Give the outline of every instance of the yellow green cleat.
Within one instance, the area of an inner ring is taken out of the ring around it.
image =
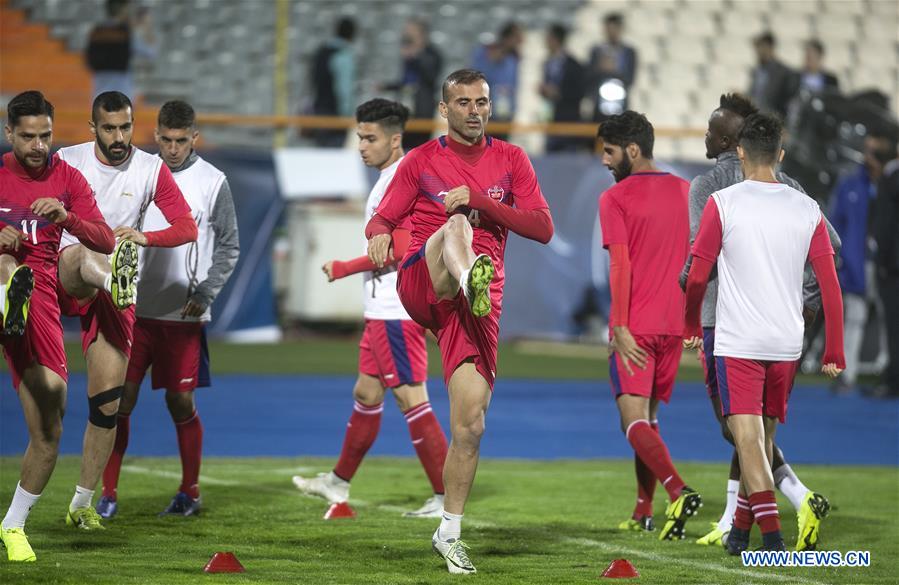
[[[467,280],[463,285],[465,289],[465,296],[469,303],[473,315],[480,318],[490,314],[492,307],[490,292],[490,287],[495,274],[495,267],[490,257],[485,254],[481,254],[475,260],[467,274]]]
[[[653,532],[655,529],[652,517],[648,516],[643,516],[639,519],[629,518],[618,525],[618,529],[622,531],[639,531]]]
[[[820,522],[828,515],[831,507],[826,497],[821,494],[809,491],[804,497],[802,504],[797,512],[798,528],[796,551],[815,550],[818,543]]]
[[[30,299],[33,291],[34,281],[32,269],[26,265],[20,265],[12,273],[7,281],[5,298],[1,300],[3,321],[2,334],[12,336],[20,336],[24,334],[30,305]]]
[[[666,521],[659,535],[659,540],[672,540],[683,539],[685,536],[684,527],[688,519],[694,515],[702,505],[702,499],[699,493],[685,486],[680,495],[676,500],[670,503],[666,509]]]
[[[100,523],[101,517],[91,505],[87,507],[68,511],[66,518],[66,525],[75,527],[82,530],[91,531],[105,530],[105,527]]]
[[[137,293],[138,255],[138,246],[133,242],[121,239],[116,246],[110,259],[111,271],[111,288],[110,293],[114,304],[119,310],[123,310],[135,304]]]
[[[23,529],[21,528],[0,529],[0,539],[7,550],[8,560],[14,562],[36,562],[36,556]]]
[[[724,546],[724,540],[729,532],[719,530],[717,522],[710,522],[712,529],[710,532],[696,540],[696,544],[707,546]]]

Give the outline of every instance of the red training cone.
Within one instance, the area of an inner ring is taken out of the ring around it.
[[[245,572],[245,568],[241,564],[232,552],[216,552],[204,568],[204,571],[208,573],[234,573]]]
[[[331,505],[323,517],[326,520],[345,518],[353,518],[356,516],[355,511],[351,508],[347,502],[339,502]]]
[[[639,577],[639,574],[631,562],[626,559],[614,559],[603,572],[601,576],[608,578],[634,578]]]

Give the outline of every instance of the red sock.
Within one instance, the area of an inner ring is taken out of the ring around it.
[[[636,453],[662,483],[668,493],[669,497],[673,502],[679,496],[684,485],[671,460],[668,449],[658,433],[652,428],[647,420],[642,419],[634,422],[627,429],[626,436]]]
[[[444,489],[442,475],[448,447],[447,440],[438,420],[432,410],[430,402],[426,401],[404,412],[413,445],[431,484],[434,494],[444,494]]]
[[[195,411],[188,419],[175,423],[182,466],[182,481],[178,491],[186,493],[191,497],[195,499],[199,497],[199,488],[198,484],[202,449],[203,428],[198,413]]]
[[[749,497],[749,501],[755,520],[759,527],[763,535],[768,533],[779,532],[781,527],[779,519],[779,515],[776,502],[775,492],[770,490],[752,493]]]
[[[635,472],[637,480],[637,485],[638,495],[636,504],[633,515],[633,519],[638,519],[644,516],[652,516],[653,512],[653,500],[657,479],[650,468],[635,453]],[[658,433],[658,421],[651,421],[650,425],[652,429]]]
[[[754,516],[750,506],[750,502],[741,495],[738,495],[737,502],[737,506],[734,517],[732,526],[742,530],[749,531],[754,521]]]
[[[103,473],[103,488],[102,495],[114,499],[116,498],[117,487],[123,458],[127,448],[129,440],[130,428],[130,414],[126,415],[118,414],[117,419],[116,436],[114,446]]]
[[[333,471],[340,478],[346,481],[350,481],[361,463],[365,455],[374,442],[379,431],[383,409],[383,402],[373,406],[368,406],[356,401],[353,412],[348,423],[341,454]]]

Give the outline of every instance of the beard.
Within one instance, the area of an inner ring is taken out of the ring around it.
[[[620,182],[630,176],[632,171],[632,161],[625,150],[623,153],[623,158],[619,165],[611,167],[610,169],[616,182]]]
[[[101,140],[97,140],[97,145],[106,158],[111,162],[120,162],[126,159],[130,151],[130,145],[123,142],[115,142],[109,145],[104,144]],[[112,151],[112,148],[121,148],[121,152],[116,152]]]

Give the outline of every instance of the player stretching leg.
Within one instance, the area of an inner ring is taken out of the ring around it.
[[[366,255],[347,262],[330,261],[322,267],[330,282],[360,272],[364,273],[365,328],[360,346],[358,379],[353,391],[355,405],[347,427],[341,454],[333,470],[310,479],[295,475],[293,482],[302,492],[323,497],[332,502],[348,501],[351,480],[379,432],[386,389],[390,388],[407,421],[413,445],[433,489],[433,494],[419,509],[403,514],[408,517],[441,518],[444,500],[443,469],[447,451],[446,438],[430,404],[425,383],[427,376],[427,355],[424,328],[412,320],[404,310],[396,291],[396,265],[409,248],[408,225],[393,231],[391,259],[379,270]],[[365,165],[380,169],[380,176],[369,196],[366,206],[366,221],[370,220],[403,158],[402,137],[409,111],[404,105],[382,99],[375,99],[358,106],[356,113],[359,150]]]
[[[802,193],[777,181],[775,169],[782,157],[782,124],[775,116],[753,113],[743,122],[736,148],[746,180],[714,193],[705,207],[692,251],[693,259],[687,282],[687,330],[685,345],[688,349],[703,347],[700,310],[711,268],[717,262],[719,284],[714,354],[722,411],[737,447],[742,475],[734,522],[726,543],[728,552],[735,555],[747,549],[753,520],[760,526],[765,550],[784,550],[771,470],[777,421],[785,422],[786,406],[801,352],[803,333],[802,285],[805,262],[810,261],[821,290],[827,330],[823,372],[834,378],[844,366],[842,342],[842,303],[833,260],[834,254],[818,204]]]
[[[687,256],[689,247],[688,184],[683,179],[658,170],[653,161],[654,129],[645,116],[628,111],[602,122],[597,137],[602,141],[603,163],[612,172],[617,184],[603,193],[598,203],[604,246],[611,254],[610,284],[612,293],[610,355],[611,383],[620,415],[622,431],[634,449],[637,480],[637,504],[631,518],[620,525],[620,529],[653,531],[652,502],[656,481],[660,481],[668,494],[670,502],[666,510],[666,521],[658,538],[667,540],[684,538],[684,524],[702,505],[701,496],[683,482],[658,431],[657,415],[659,403],[670,400],[682,350],[681,338],[684,326],[684,295],[677,285],[677,276]]]
[[[520,148],[484,135],[491,108],[489,86],[482,72],[461,69],[448,76],[442,87],[441,115],[448,120],[448,135],[429,141],[406,155],[367,229],[369,258],[380,268],[388,261],[392,232],[411,216],[412,239],[409,251],[400,264],[397,289],[405,309],[416,322],[436,333],[449,393],[452,440],[447,455],[443,477],[446,490],[443,518],[432,539],[432,548],[443,558],[450,573],[475,573],[461,536],[461,523],[466,502],[475,477],[486,414],[495,380],[498,328],[504,279],[503,260],[508,230],[545,244],[553,235],[552,219],[528,158]]]
[[[239,256],[237,222],[230,188],[224,174],[199,156],[194,149],[199,134],[193,108],[184,101],[169,101],[160,108],[155,136],[161,157],[188,203],[198,226],[198,241],[172,248],[148,248],[144,252],[139,285],[133,344],[117,419],[115,444],[103,473],[103,494],[95,509],[104,519],[115,515],[118,509],[117,490],[120,471],[130,434],[130,416],[136,404],[141,382],[152,364],[152,388],[165,388],[166,404],[175,426],[182,468],[182,480],[177,493],[163,513],[187,516],[198,514],[201,508],[199,484],[203,430],[194,397],[194,388],[210,386],[209,363],[204,324],[211,319],[211,305],[233,271]],[[163,229],[169,225],[159,208],[154,203],[147,208],[144,229]]]
[[[101,529],[100,519],[91,504],[94,491],[114,445],[118,408],[133,340],[134,307],[126,305],[134,299],[136,247],[174,247],[197,239],[197,227],[190,210],[168,168],[160,158],[132,146],[133,118],[131,100],[121,92],[105,92],[96,97],[93,104],[91,127],[95,141],[60,149],[60,157],[82,172],[93,189],[98,206],[120,242],[109,266],[105,257],[93,255],[64,234],[62,239],[59,265],[60,285],[57,295],[64,314],[81,316],[82,346],[87,364],[89,415],[84,435],[81,471],[66,517],[67,525],[86,530]],[[160,209],[170,226],[159,231],[142,232],[144,216],[151,203]],[[118,289],[117,279],[108,276],[122,273],[117,266],[121,261],[125,266],[125,278]]]
[[[56,295],[57,279],[56,265],[63,228],[93,251],[106,255],[113,250],[115,239],[96,205],[91,188],[81,174],[56,156],[48,157],[52,141],[53,106],[38,91],[28,91],[14,97],[7,106],[6,136],[12,147],[12,152],[4,154],[0,174],[0,297],[3,307],[3,327],[0,338],[14,387],[17,391],[29,432],[29,443],[23,457],[20,478],[8,510],[0,525],[0,538],[10,561],[29,562],[37,559],[24,531],[25,522],[44,489],[56,464],[67,390],[67,370],[59,308]]]
[[[712,169],[693,179],[690,188],[690,207],[691,239],[695,238],[703,210],[710,196],[716,191],[743,181],[742,169],[736,151],[738,135],[745,119],[758,111],[749,99],[739,94],[721,95],[719,107],[710,115],[706,137],[706,156],[717,160]],[[808,489],[786,462],[780,449],[775,443],[772,467],[776,486],[789,500],[796,510],[799,527],[796,550],[815,549],[821,520],[827,515],[830,505],[824,496]],[[733,439],[722,414],[717,382],[714,352],[714,332],[718,281],[712,276],[702,305],[703,347],[701,354],[707,390],[724,438],[733,445]],[[698,545],[722,545],[726,540],[736,510],[740,476],[739,457],[734,449],[727,486],[726,508],[718,522],[712,523],[712,530],[697,540]],[[810,265],[806,265],[803,295],[804,313],[812,316],[820,307],[820,291]],[[777,171],[777,180],[801,192],[805,192],[799,184],[784,173]],[[840,239],[825,217],[824,219],[832,245],[837,252],[840,247]],[[682,288],[685,284],[689,259],[681,278]]]

